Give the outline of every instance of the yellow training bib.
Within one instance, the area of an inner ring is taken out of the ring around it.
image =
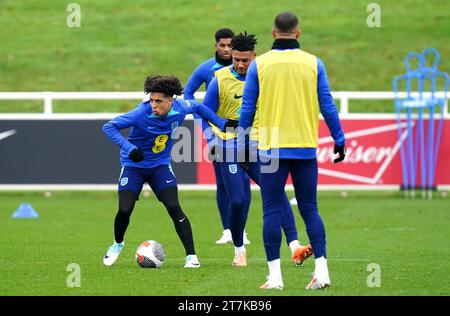
[[[317,90],[317,58],[313,55],[297,49],[291,50],[272,50],[256,58],[259,84],[259,103],[257,107],[257,112],[259,120],[259,127],[258,148],[265,150],[273,148],[313,148],[318,146],[318,136],[319,106]]]
[[[226,67],[214,72],[218,82],[219,98],[219,107],[216,113],[221,117],[227,119],[239,120],[240,112],[245,81],[242,81],[236,78],[233,74],[230,67]],[[223,140],[229,140],[237,137],[237,133],[227,133],[223,132],[217,127],[214,124],[210,123],[215,134]],[[252,140],[257,140],[257,131],[256,129],[258,120],[256,114],[250,136]]]

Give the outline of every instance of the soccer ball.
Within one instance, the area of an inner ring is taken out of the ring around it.
[[[165,259],[165,255],[164,250],[161,244],[156,241],[152,240],[148,240],[141,243],[138,247],[136,251],[135,257],[137,262],[140,267],[145,268],[158,268],[162,267]]]

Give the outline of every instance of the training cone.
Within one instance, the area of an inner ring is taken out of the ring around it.
[[[12,215],[13,218],[38,218],[39,216],[38,214],[31,205],[31,204],[26,203],[22,203],[16,210]]]

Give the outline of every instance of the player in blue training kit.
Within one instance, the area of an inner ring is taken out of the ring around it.
[[[200,264],[195,252],[190,222],[182,210],[178,201],[177,182],[171,167],[172,132],[181,126],[187,114],[196,113],[223,128],[237,125],[236,121],[227,121],[219,117],[206,107],[195,101],[187,101],[174,99],[174,95],[182,95],[183,88],[178,78],[171,76],[156,76],[147,77],[144,86],[144,91],[150,95],[149,101],[143,102],[131,111],[115,118],[105,124],[103,130],[112,141],[121,147],[120,153],[122,169],[119,179],[118,189],[119,193],[119,209],[115,218],[114,227],[115,240],[113,245],[109,248],[103,260],[106,266],[112,265],[117,259],[124,245],[124,235],[128,226],[131,215],[144,183],[148,182],[159,201],[163,203],[173,221],[177,233],[182,242],[186,252],[186,259],[185,268],[198,268]],[[121,135],[120,130],[124,129],[131,127],[130,135],[126,139]]]
[[[233,243],[235,247],[235,254],[232,264],[233,266],[242,267],[247,265],[246,256],[246,251],[243,240],[243,233],[248,214],[250,203],[250,186],[249,177],[259,185],[259,162],[253,162],[243,166],[238,163],[236,133],[230,130],[223,132],[218,128],[213,126],[213,130],[219,142],[216,153],[219,159],[221,172],[227,194],[230,201],[230,226],[232,234]],[[211,81],[203,103],[223,118],[237,120],[239,116],[246,74],[249,65],[255,57],[255,48],[256,40],[255,36],[242,33],[232,38],[232,55],[233,65],[223,68],[215,72],[215,78]],[[286,240],[291,249],[293,260],[296,264],[300,264],[312,254],[311,246],[304,247],[299,244],[295,221],[289,201],[284,192],[284,211],[282,215],[282,225],[286,236]],[[257,124],[256,119],[253,126],[252,141],[256,144]]]
[[[269,52],[259,56],[253,61],[248,70],[244,90],[239,126],[246,129],[252,125],[256,113],[258,117],[258,145],[259,157],[261,161],[260,184],[263,203],[263,238],[269,270],[269,276],[261,289],[283,289],[280,260],[282,195],[289,172],[292,178],[300,213],[305,223],[308,236],[312,246],[315,258],[315,271],[312,279],[306,289],[323,289],[330,285],[326,256],[325,228],[317,208],[317,183],[318,169],[316,156],[318,141],[319,109],[322,114],[335,142],[334,152],[340,155],[334,162],[342,161],[345,156],[345,138],[341,126],[337,110],[330,92],[325,67],[319,58],[301,50],[297,40],[301,33],[297,17],[292,12],[283,12],[276,17],[272,34],[275,38],[272,48]],[[269,172],[262,169],[274,163],[279,165]],[[243,136],[239,133],[239,145]]]
[[[215,38],[216,42],[215,46],[216,50],[215,57],[207,60],[196,68],[186,84],[184,91],[184,99],[189,100],[194,99],[194,93],[199,89],[201,85],[205,84],[206,89],[214,76],[214,72],[226,66],[230,66],[232,62],[231,55],[231,40],[234,35],[233,31],[227,28],[223,29],[219,29],[215,34]],[[205,127],[210,127],[207,123]]]
[[[194,99],[194,93],[198,90],[201,85],[205,85],[206,90],[214,77],[214,73],[224,67],[231,65],[232,61],[231,56],[231,40],[234,35],[233,31],[227,28],[217,30],[215,34],[215,42],[216,53],[214,57],[206,61],[196,68],[186,84],[184,95],[185,100]],[[229,210],[230,204],[225,188],[220,169],[220,163],[214,159],[217,142],[207,121],[201,120],[202,129],[205,137],[208,143],[210,154],[214,169],[216,181],[216,200],[220,215],[223,228],[223,232],[221,238],[215,242],[221,244],[232,243],[232,239],[229,220],[230,216]],[[244,241],[246,245],[250,243],[244,234]],[[194,114],[194,119],[202,119],[198,115]]]

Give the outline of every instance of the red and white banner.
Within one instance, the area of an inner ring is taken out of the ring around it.
[[[342,163],[336,164],[332,163],[334,142],[330,136],[328,129],[324,121],[320,119],[319,132],[319,145],[317,157],[319,165],[319,185],[331,186],[352,185],[350,186],[375,187],[402,184],[402,172],[400,152],[400,143],[396,119],[379,118],[375,117],[353,119],[347,118],[341,119],[346,138],[347,154],[345,159]],[[450,168],[447,167],[450,160],[450,119],[446,119],[444,123],[437,162],[434,185],[450,185]],[[215,184],[215,179],[212,163],[203,161],[197,164],[197,184]],[[420,168],[415,171],[418,175],[416,183],[420,185]],[[402,135],[403,143],[407,135],[405,130]],[[435,120],[435,132],[438,125],[438,120]],[[425,122],[425,130],[427,130],[427,122]]]

